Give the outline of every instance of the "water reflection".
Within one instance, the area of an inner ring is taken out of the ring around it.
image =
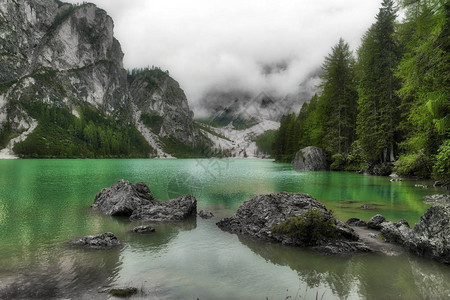
[[[372,253],[351,257],[326,256],[310,252],[302,249],[257,241],[243,237],[239,237],[240,241],[255,253],[272,263],[283,266],[288,266],[297,272],[300,279],[308,288],[313,290],[325,285],[330,291],[325,294],[331,297],[330,293],[342,299],[352,298],[352,294],[365,299],[450,299],[450,274],[447,266],[428,260],[406,254],[398,256],[387,256],[383,254]]]
[[[102,250],[91,250],[71,249],[66,246],[62,246],[44,253],[40,253],[39,258],[29,265],[14,272],[0,272],[0,280],[3,284],[0,288],[0,299],[47,299],[71,297],[78,297],[83,298],[86,294],[95,295],[98,291],[99,287],[110,284],[114,282],[121,265],[120,258],[121,249]]]

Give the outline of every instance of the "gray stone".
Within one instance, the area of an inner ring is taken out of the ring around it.
[[[377,214],[370,219],[367,224],[368,228],[380,230],[378,229],[381,229],[381,223],[385,222],[386,220],[382,215],[378,214]]]
[[[380,224],[380,230],[385,240],[389,242],[395,243],[400,245],[404,245],[410,237],[411,233],[411,228],[406,220],[403,219],[395,223],[388,221],[386,221]]]
[[[139,207],[156,202],[148,187],[145,183],[139,182],[135,184],[121,179],[114,184],[109,188],[102,189],[102,191],[95,196],[94,203],[91,208],[107,215],[114,216],[131,216],[133,212]]]
[[[423,201],[427,202],[438,203],[450,203],[450,195],[444,194],[435,194],[433,195],[424,196],[423,198]]]
[[[203,219],[209,219],[213,217],[215,215],[211,212],[203,210],[200,210],[198,213],[199,216]]]
[[[310,171],[314,171],[327,170],[328,166],[325,155],[324,151],[321,149],[313,146],[309,146],[304,148],[297,152],[295,158],[293,162],[293,170]]]
[[[114,216],[128,216],[132,220],[137,220],[157,222],[174,221],[181,221],[192,215],[196,215],[196,206],[197,202],[194,196],[188,195],[184,195],[168,201],[161,201],[154,198],[146,183],[140,183],[132,184],[130,181],[120,180],[109,188],[103,189],[100,193],[96,195],[92,208],[104,214]]]
[[[141,225],[143,226],[139,226],[132,229],[131,231],[135,233],[140,233],[144,234],[147,233],[151,233],[155,232],[155,228],[152,227],[148,225]]]
[[[156,203],[141,206],[134,210],[131,216],[130,215],[130,220],[139,220],[151,222],[179,221],[183,220],[191,216],[196,214],[196,205],[197,203],[196,198],[190,195],[184,195],[177,198],[164,202],[160,201]]]
[[[366,246],[358,242],[358,235],[349,226],[333,217],[324,205],[309,195],[300,193],[296,194],[283,192],[281,193],[262,195],[257,196],[241,205],[233,216],[221,220],[217,224],[222,230],[266,241],[277,242],[288,245],[307,247],[312,247],[312,249],[326,253],[332,253],[365,252],[370,251]],[[334,228],[332,232],[328,232],[318,239],[313,244],[301,237],[290,233],[282,232],[275,230],[275,227],[294,217],[301,218],[312,211],[323,220],[331,221]]]
[[[346,221],[346,224],[350,226],[365,227],[367,226],[367,222],[364,221],[360,219],[356,218],[351,218]]]
[[[71,240],[70,243],[71,246],[88,248],[99,249],[106,249],[116,247],[122,245],[120,241],[112,232],[107,232],[102,234],[85,236],[76,238]]]
[[[450,264],[450,206],[437,204],[430,207],[415,225],[410,237],[406,243],[407,248],[412,252],[420,256],[429,257],[446,264]]]

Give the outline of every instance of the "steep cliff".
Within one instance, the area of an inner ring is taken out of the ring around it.
[[[150,130],[150,134],[144,134],[144,136],[157,135],[160,139],[158,145],[168,152],[176,155],[177,149],[173,149],[175,143],[179,144],[177,148],[183,147],[185,151],[197,157],[200,153],[193,153],[204,150],[210,143],[206,136],[199,131],[193,119],[194,115],[190,109],[184,92],[173,78],[169,76],[168,71],[163,71],[158,68],[146,69],[132,70],[128,75],[129,88],[132,98],[136,122],[139,128],[145,127]]]
[[[113,36],[113,21],[104,10],[98,8],[93,4],[72,5],[55,0],[1,0],[0,5],[0,148],[6,147],[8,153],[16,152],[24,156],[49,156],[53,157],[68,156],[132,156],[165,155],[164,150],[158,149],[159,141],[158,134],[171,137],[185,144],[195,145],[198,134],[193,126],[192,115],[184,95],[179,99],[169,93],[179,86],[168,76],[155,93],[143,92],[138,86],[144,82],[138,78],[132,81],[131,94],[122,60],[123,54],[120,44]],[[151,138],[143,137],[135,128],[145,135],[147,131],[140,121],[142,112],[153,114],[156,110],[163,119],[161,131]],[[171,120],[184,120],[184,124],[179,126]],[[151,149],[148,143],[153,144],[157,151]]]

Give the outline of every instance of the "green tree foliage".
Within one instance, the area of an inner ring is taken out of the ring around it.
[[[406,50],[397,70],[397,76],[402,80],[402,86],[398,93],[402,102],[401,108],[403,115],[402,121],[399,127],[407,138],[401,145],[403,153],[396,168],[397,172],[403,175],[418,175],[429,174],[434,164],[434,174],[442,180],[443,173],[438,172],[446,162],[440,147],[444,147],[444,141],[449,139],[450,125],[450,56],[449,52],[450,46],[449,34],[450,4],[446,1],[405,1],[404,5],[406,9],[407,21],[400,27]],[[439,155],[436,156],[438,149],[440,149]]]
[[[326,57],[322,68],[323,72],[321,76],[323,82],[322,87],[322,92],[319,99],[319,107],[321,111],[322,130],[323,132],[324,148],[327,153],[335,153],[344,154],[350,152],[350,147],[355,138],[356,109],[357,97],[354,69],[354,59],[347,43],[341,38],[336,46],[332,48],[332,52]]]
[[[362,40],[362,44],[358,52],[358,70],[359,80],[358,91],[359,97],[358,101],[357,132],[359,144],[363,151],[363,158],[369,163],[383,163],[395,160],[395,146],[398,139],[396,134],[399,118],[398,107],[400,103],[395,91],[399,89],[399,83],[393,74],[401,56],[395,30],[396,9],[392,0],[383,0],[382,5],[376,17],[376,21],[366,33]]]
[[[261,152],[270,156],[272,156],[272,145],[274,141],[275,134],[276,130],[268,130],[262,134],[257,137],[255,141],[258,148]]]
[[[299,149],[311,145],[323,148],[329,156],[336,153],[344,154],[348,153],[355,138],[356,110],[357,96],[354,69],[354,59],[347,43],[340,39],[337,45],[332,48],[332,52],[326,57],[322,69],[322,93],[313,97],[309,103],[304,103],[297,117],[293,114],[285,116],[281,119],[280,129],[275,134],[273,150],[274,158],[278,161],[291,161]]]
[[[38,125],[25,141],[15,144],[14,151],[23,157],[30,157],[43,158],[47,157],[62,158],[73,158],[82,157],[97,158],[130,157],[147,157],[154,151],[133,125],[110,117],[87,105],[83,105],[79,107],[80,118],[75,117],[67,108],[62,108],[37,102],[22,104],[30,116],[38,120]]]

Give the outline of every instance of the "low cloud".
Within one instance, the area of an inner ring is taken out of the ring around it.
[[[318,0],[314,1],[298,0],[253,0],[249,1],[233,0],[222,1],[200,0],[181,0],[159,1],[137,0],[90,0],[97,5],[104,9],[113,17],[115,24],[115,35],[120,42],[125,53],[124,63],[127,68],[150,66],[154,65],[169,70],[171,75],[177,80],[185,91],[192,107],[196,110],[203,95],[212,88],[245,90],[253,92],[267,91],[276,96],[282,96],[288,93],[297,93],[299,84],[314,81],[310,76],[317,71],[331,47],[337,43],[340,37],[349,43],[352,49],[356,49],[363,34],[372,23],[380,5],[379,1],[367,0],[336,0],[332,1]]]

